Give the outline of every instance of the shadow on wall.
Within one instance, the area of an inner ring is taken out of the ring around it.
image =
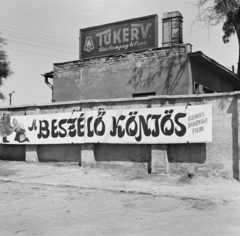
[[[151,145],[147,144],[143,145],[135,144],[136,145],[130,144],[132,145],[124,144],[95,144],[94,152],[95,160],[99,165],[102,162],[114,162],[117,166],[118,162],[138,163],[147,164],[148,173],[151,173]],[[201,164],[205,163],[206,159],[206,144],[173,144],[168,146],[168,159],[169,163],[192,163]]]
[[[158,61],[156,58],[152,58],[150,62],[147,63],[151,65],[155,64],[159,65],[156,71],[149,71],[148,65],[139,63],[133,70],[132,73],[133,75],[128,82],[127,85],[130,86],[136,90],[141,89],[147,89],[153,86],[158,86],[153,88],[156,91],[163,89],[162,94],[170,95],[176,93],[175,91],[178,87],[182,81],[182,76],[187,66],[188,61],[187,58],[188,57],[174,56],[166,58],[162,58]],[[159,81],[153,82],[158,79],[164,83],[159,85]],[[182,57],[185,60],[181,60]]]
[[[25,161],[25,159],[26,153],[25,155],[26,150],[26,146],[24,145],[0,145],[0,154],[1,152],[0,160],[17,161]]]
[[[192,144],[188,143],[190,144],[169,144],[168,147],[168,161],[171,163],[196,163],[201,164],[205,163],[206,159],[206,144],[204,143],[196,144]]]
[[[81,145],[77,144],[67,144],[61,145],[58,144],[54,145],[38,145],[38,152],[37,150],[38,157],[40,162],[77,162],[81,163]]]
[[[207,147],[205,143],[187,143],[185,144],[172,144],[168,145],[167,151],[168,153],[168,159],[169,163],[168,168],[168,173],[173,174],[187,175],[188,177],[192,175],[202,175],[207,176],[212,174],[211,167],[206,163],[207,157]]]
[[[104,162],[115,162],[117,166],[119,161],[120,162],[128,162],[133,164],[140,163],[144,164],[144,162],[147,166],[148,171],[149,171],[151,158],[151,145],[143,144],[142,145],[136,144],[130,144],[132,145],[126,144],[95,144],[94,152],[95,160],[95,161],[99,163]]]

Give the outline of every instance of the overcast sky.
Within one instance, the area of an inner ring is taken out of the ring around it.
[[[161,17],[163,13],[173,11],[179,11],[183,16],[183,42],[193,44],[193,51],[201,51],[208,56],[229,69],[234,65],[236,69],[238,54],[237,36],[231,38],[230,43],[226,44],[222,43],[222,25],[212,27],[208,30],[204,25],[192,24],[198,11],[197,7],[193,5],[197,0],[105,0],[0,0],[0,36],[7,39],[8,45],[3,48],[7,53],[14,74],[6,80],[5,84],[0,89],[6,96],[6,101],[0,101],[0,106],[5,106],[9,105],[9,93],[15,91],[12,96],[12,105],[51,103],[51,90],[44,82],[44,78],[41,74],[52,71],[54,63],[78,60],[79,56],[79,29],[148,15],[157,14],[159,23],[158,29],[159,47],[161,47],[162,41],[162,27]]]

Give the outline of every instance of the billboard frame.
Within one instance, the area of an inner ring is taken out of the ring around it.
[[[145,50],[153,49],[158,47],[158,16],[157,14],[153,14],[153,15],[144,16],[125,20],[111,23],[100,25],[84,28],[80,29],[79,32],[79,59],[89,59],[101,57],[117,55],[127,53],[137,52]],[[90,55],[89,57],[82,57],[83,39],[83,33],[88,31],[97,30],[101,28],[105,28],[107,27],[112,28],[110,27],[121,25],[132,22],[143,20],[151,19],[152,17],[154,20],[154,40],[153,38],[154,42],[152,46],[151,44],[150,47],[145,49],[141,48],[139,50],[133,49],[134,50],[125,51],[117,53],[110,52],[102,55],[94,56]]]

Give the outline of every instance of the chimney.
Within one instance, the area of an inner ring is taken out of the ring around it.
[[[163,47],[182,44],[183,43],[182,38],[182,20],[183,18],[180,12],[176,11],[172,12],[168,12],[163,14],[162,17],[162,45]]]

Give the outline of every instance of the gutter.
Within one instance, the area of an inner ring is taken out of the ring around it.
[[[53,97],[53,84],[49,82],[48,78],[49,80],[49,78],[53,79],[53,71],[49,72],[41,75],[45,78],[45,82],[48,87],[52,90],[52,102],[54,102]]]

